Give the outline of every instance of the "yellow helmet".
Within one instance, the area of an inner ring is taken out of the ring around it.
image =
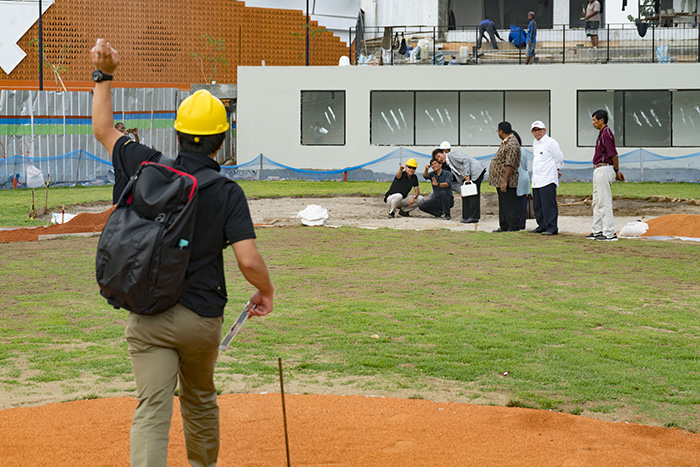
[[[194,135],[212,135],[225,132],[229,127],[226,115],[226,110],[222,102],[205,90],[199,90],[188,97],[180,104],[174,126],[177,131],[187,134]]]
[[[418,166],[416,159],[412,158],[408,160],[407,160],[405,164],[408,167],[417,168],[417,164]]]

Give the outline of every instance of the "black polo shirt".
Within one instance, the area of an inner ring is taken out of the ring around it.
[[[204,317],[215,317],[222,316],[227,299],[222,251],[226,246],[243,240],[255,238],[254,228],[245,196],[242,189],[233,181],[221,176],[221,179],[199,190],[199,201],[194,234],[191,244],[191,257],[187,272],[192,281],[189,287],[180,299],[180,303]],[[120,138],[115,145],[113,153],[115,172],[129,179],[143,161],[155,161],[161,156],[160,152],[135,142],[125,136]],[[178,169],[196,176],[197,170],[220,170],[219,164],[211,158],[201,155],[181,151],[178,155],[175,165]]]
[[[415,174],[409,176],[407,172],[403,171],[400,178],[394,177],[391,185],[389,189],[385,194],[384,199],[385,202],[388,196],[396,193],[400,193],[404,199],[408,194],[414,187],[419,185],[418,179]]]

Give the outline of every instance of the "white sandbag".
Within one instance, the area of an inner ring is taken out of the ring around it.
[[[619,234],[620,237],[638,237],[646,233],[649,228],[648,224],[644,222],[640,221],[628,222],[620,231]]]
[[[26,167],[26,173],[27,187],[32,188],[36,188],[44,186],[45,182],[43,172],[38,168],[31,163]]]
[[[303,225],[312,226],[320,226],[325,225],[328,218],[328,210],[318,205],[313,204],[308,206],[297,214],[297,217],[300,218]]]
[[[72,219],[77,216],[77,214],[59,213],[51,213],[51,221],[49,221],[53,224],[60,224],[69,222]]]

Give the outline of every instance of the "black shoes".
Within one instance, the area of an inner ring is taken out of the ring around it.
[[[464,219],[460,220],[460,223],[466,223],[464,224],[473,223],[478,223],[479,221],[479,219],[473,218],[467,218],[469,219]]]
[[[614,234],[610,237],[605,236],[602,232],[593,232],[585,236],[586,239],[601,241],[606,241],[613,242],[618,241],[618,237]]]
[[[446,214],[444,217],[445,220],[451,220],[451,218],[450,214]]]
[[[395,214],[392,212],[391,211],[388,215],[388,218],[391,219],[395,217]]]
[[[410,216],[409,212],[406,212],[402,210],[399,210],[398,212],[399,216],[404,217],[410,217]]]

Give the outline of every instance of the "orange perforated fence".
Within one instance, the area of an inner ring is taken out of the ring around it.
[[[210,78],[219,83],[237,83],[237,66],[252,66],[264,64],[271,66],[305,65],[306,17],[302,11],[246,7],[244,2],[229,0],[57,0],[42,17],[44,54],[53,65],[63,67],[59,76],[70,90],[84,87],[93,70],[88,53],[98,37],[108,39],[120,53],[122,60],[115,77],[115,86],[131,83],[152,86],[161,83],[189,88],[189,84],[208,82]],[[29,55],[8,75],[0,70],[0,88],[17,89],[18,83],[38,84],[38,46],[31,41],[39,36],[36,22],[17,44]],[[314,22],[309,25],[310,47],[310,65],[337,65],[340,57],[348,54],[348,48],[340,39]],[[50,90],[56,85],[53,73],[46,64],[44,70],[44,89]],[[216,73],[211,73],[212,62],[219,62]],[[207,38],[223,42],[207,44]],[[33,89],[28,84],[20,88]]]

